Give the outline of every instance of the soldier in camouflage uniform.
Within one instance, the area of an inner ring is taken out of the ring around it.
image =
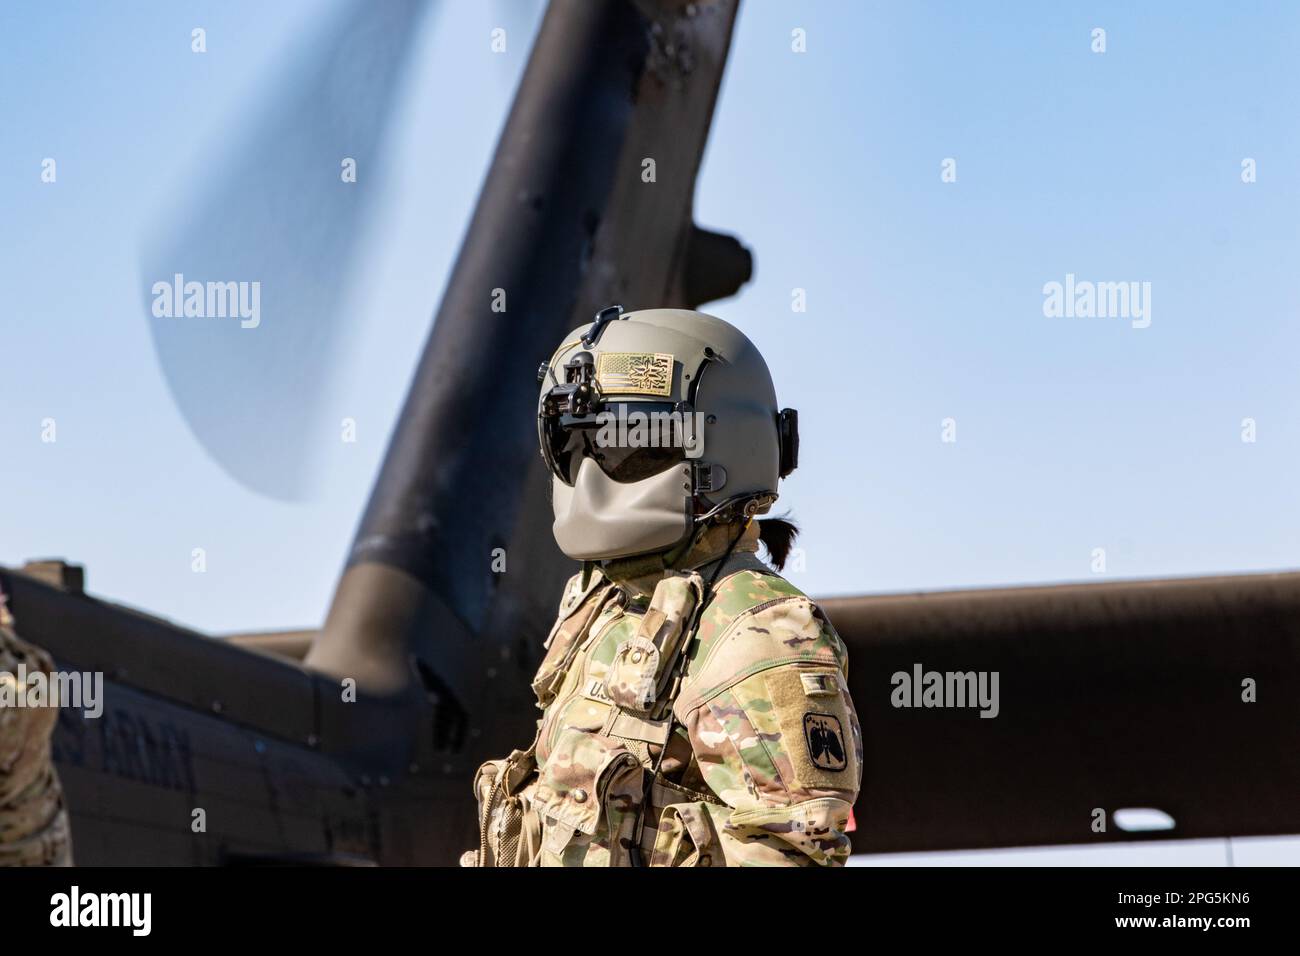
[[[542,716],[532,745],[480,767],[473,786],[479,803],[480,845],[461,860],[469,866],[604,866],[841,865],[850,853],[850,814],[861,780],[862,738],[846,682],[847,655],[833,627],[817,606],[756,556],[760,539],[778,567],[789,549],[794,527],[778,519],[756,520],[775,502],[777,482],[797,461],[797,420],[792,410],[778,411],[767,364],[739,330],[712,316],[676,309],[621,314],[617,306],[570,335],[543,368],[538,433],[553,478],[554,532],[562,551],[584,563],[566,587],[533,687]]]
[[[50,701],[44,706],[6,707],[4,700],[20,698],[28,689],[17,684],[21,664],[25,675],[53,674],[53,661],[42,651],[21,640],[13,631],[13,620],[5,604],[5,595],[0,591],[0,684],[8,685],[0,687],[0,866],[34,866],[71,865],[71,839],[62,790],[51,758],[50,737],[57,718],[57,701]]]

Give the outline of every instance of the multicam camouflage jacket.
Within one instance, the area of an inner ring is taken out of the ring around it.
[[[849,855],[848,823],[861,778],[862,736],[846,684],[847,652],[830,623],[812,601],[747,551],[735,554],[724,564],[706,601],[703,593],[711,573],[669,571],[645,594],[592,570],[569,581],[533,687],[543,714],[533,746],[482,766],[474,782],[480,813],[480,847],[463,858],[465,866],[613,866],[840,865]]]
[[[43,652],[17,637],[0,593],[0,866],[71,865],[71,841],[62,790],[51,759],[50,738],[57,716],[57,705],[12,707],[6,701],[16,701],[27,689],[18,685],[19,674],[53,673],[53,661]]]

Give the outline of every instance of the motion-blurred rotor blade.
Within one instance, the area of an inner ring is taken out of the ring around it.
[[[344,319],[340,305],[368,211],[373,204],[380,146],[426,5],[422,0],[349,0],[320,36],[309,36],[286,68],[267,85],[266,105],[253,110],[251,123],[231,136],[232,150],[193,174],[195,200],[183,202],[143,243],[142,276],[146,307],[160,363],[175,400],[195,436],[222,468],[248,488],[279,499],[301,498],[324,427],[319,394],[330,370]],[[356,181],[348,181],[347,160],[355,160]]]

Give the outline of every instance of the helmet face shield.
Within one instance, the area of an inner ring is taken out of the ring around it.
[[[553,531],[557,544],[566,555],[577,560],[607,559],[665,550],[684,540],[692,531],[689,482],[686,478],[686,465],[668,469],[652,477],[632,483],[620,483],[610,479],[592,458],[581,458],[572,486],[555,479],[552,483],[552,500],[555,516]]]

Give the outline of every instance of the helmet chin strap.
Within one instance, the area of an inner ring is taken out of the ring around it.
[[[779,497],[774,492],[742,494],[725,500],[704,513],[696,516],[694,520],[699,524],[715,518],[720,522],[731,523],[739,518],[750,519],[757,515],[760,510],[773,504]]]

